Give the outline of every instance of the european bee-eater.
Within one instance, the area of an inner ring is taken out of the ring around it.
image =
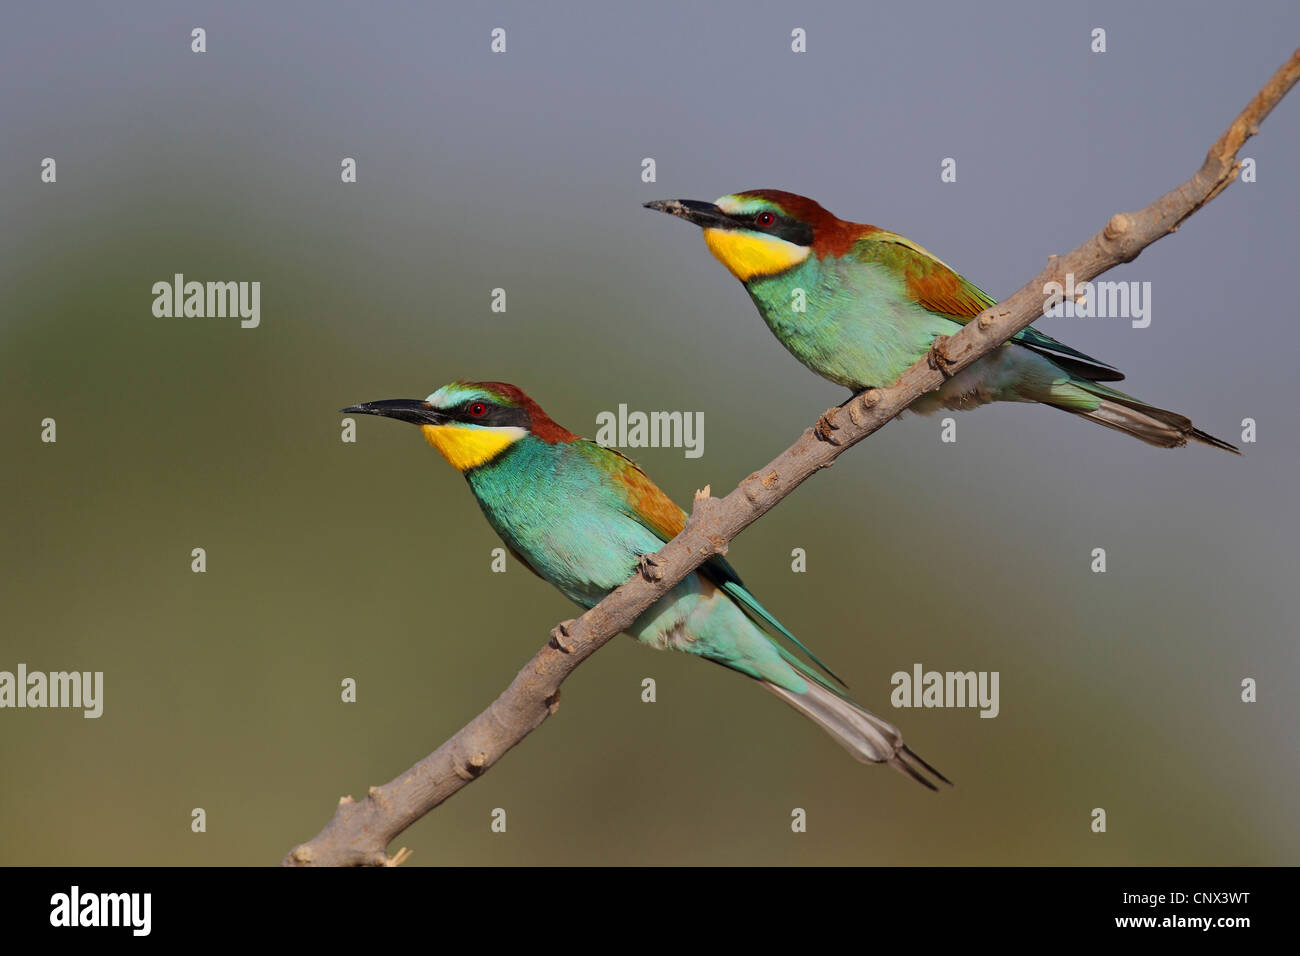
[[[797,358],[815,373],[855,391],[893,384],[907,368],[926,355],[937,336],[952,334],[996,301],[916,243],[875,226],[840,220],[813,200],[781,190],[761,189],[727,195],[712,203],[689,200],[664,200],[644,204],[701,226],[708,249],[742,282],[773,334]],[[1185,416],[1144,403],[1103,383],[1124,379],[1119,371],[1050,337],[1030,326],[914,403],[910,409],[924,414],[939,409],[965,409],[996,401],[1037,402],[1063,409],[1157,446],[1176,447],[1193,440],[1235,452],[1235,447],[1198,429]]]
[[[498,382],[454,382],[424,398],[367,402],[341,411],[384,416],[419,425],[427,441],[464,476],[491,526],[519,561],[583,608],[590,608],[633,575],[644,556],[657,551],[683,529],[687,515],[630,460],[618,452],[581,438],[556,423],[518,387]],[[890,764],[934,790],[923,771],[949,782],[905,745],[897,728],[856,705],[778,640],[789,641],[834,679],[833,675],[750,594],[728,562],[716,556],[673,588],[638,618],[628,632],[643,644],[693,653],[748,676],[816,723],[860,761]]]

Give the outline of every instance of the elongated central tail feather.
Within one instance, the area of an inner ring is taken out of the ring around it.
[[[857,759],[865,763],[886,763],[932,790],[939,789],[923,774],[927,773],[950,786],[952,782],[908,748],[897,728],[829,689],[811,681],[807,682],[807,690],[801,694],[792,692],[767,681],[760,681],[764,687],[818,725]]]
[[[1195,427],[1191,420],[1181,414],[1153,406],[1097,382],[1081,380],[1076,377],[1066,385],[1054,388],[1046,403],[1084,417],[1099,424],[1128,434],[1152,445],[1169,448],[1185,446],[1190,440],[1240,454],[1238,448]]]

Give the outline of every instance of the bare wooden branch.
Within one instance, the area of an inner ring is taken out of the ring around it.
[[[342,798],[332,820],[316,837],[290,850],[282,865],[395,865],[405,858],[403,850],[390,859],[385,848],[401,832],[486,771],[557,710],[562,681],[585,659],[632,624],[639,615],[712,555],[725,553],[730,541],[820,469],[828,467],[847,449],[876,431],[918,398],[1031,324],[1045,309],[1047,283],[1064,283],[1067,273],[1079,284],[1137,256],[1145,247],[1173,231],[1232,182],[1238,170],[1237,152],[1300,77],[1300,52],[1294,52],[1211,148],[1201,168],[1192,178],[1139,211],[1113,215],[1103,230],[1063,257],[1054,257],[1035,278],[952,336],[937,340],[927,357],[914,365],[891,387],[864,391],[839,408],[830,409],[785,452],[751,475],[722,500],[711,497],[707,488],[697,493],[688,524],[628,581],[576,620],[557,625],[549,642],[535,655],[493,703],[430,755],[389,783],[371,788],[364,801]]]

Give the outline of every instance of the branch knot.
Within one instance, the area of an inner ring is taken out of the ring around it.
[[[707,485],[702,489],[697,490],[694,495],[691,513],[688,517],[685,527],[696,527],[700,522],[708,520],[709,516],[722,504],[721,500],[713,497],[711,493],[711,485]]]

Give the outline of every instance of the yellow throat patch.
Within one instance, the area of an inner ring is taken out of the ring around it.
[[[776,237],[738,230],[706,228],[703,232],[706,243],[712,254],[743,282],[758,276],[780,273],[805,261],[811,253],[811,249]]]
[[[525,429],[513,426],[495,427],[465,427],[453,425],[422,425],[421,429],[426,439],[453,467],[462,472],[488,462],[526,434]]]

